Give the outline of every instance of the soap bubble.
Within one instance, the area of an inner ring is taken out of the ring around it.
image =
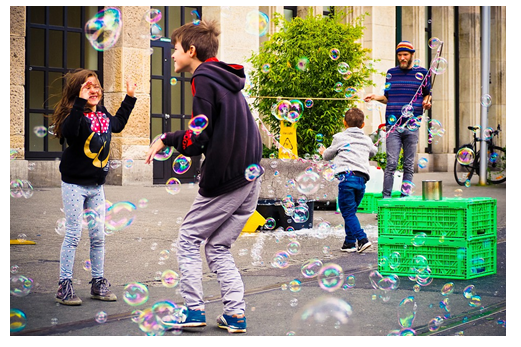
[[[430,331],[435,331],[439,330],[442,324],[444,319],[440,316],[436,316],[429,321],[428,326]]]
[[[425,168],[427,166],[428,162],[428,160],[424,157],[423,157],[418,160],[418,167],[421,168]]]
[[[187,157],[181,154],[174,159],[172,166],[174,172],[179,175],[184,174],[190,169],[192,161],[190,157]]]
[[[415,75],[415,78],[418,80],[422,81],[424,78],[424,77],[423,73],[419,72],[418,71]]]
[[[34,134],[38,137],[41,138],[45,137],[46,136],[48,132],[46,127],[44,126],[35,126],[33,129]]]
[[[307,71],[308,69],[309,63],[309,59],[306,57],[300,57],[297,61],[296,68],[297,70],[302,71]]]
[[[338,72],[343,75],[348,73],[350,68],[348,64],[344,62],[340,62],[338,65]]]
[[[192,19],[192,23],[195,25],[199,25],[201,20],[199,14],[197,10],[192,10],[191,13]]]
[[[332,48],[329,53],[331,59],[334,60],[338,60],[340,56],[340,51],[336,48]]]
[[[267,229],[271,230],[275,228],[276,224],[276,222],[274,218],[273,217],[269,217],[265,219],[267,220],[266,221],[264,227]]]
[[[428,44],[431,49],[437,49],[441,45],[442,41],[436,37],[432,37],[431,39],[430,37]]]
[[[107,210],[105,219],[106,233],[111,233],[115,231],[120,231],[128,227],[134,222],[136,210],[136,206],[132,203],[127,201],[123,201],[121,202],[117,202],[111,205]]]
[[[13,274],[10,278],[10,295],[18,297],[24,297],[28,295],[31,291],[34,283],[32,279],[20,274]]]
[[[177,178],[173,177],[169,179],[168,179],[165,185],[166,190],[169,194],[174,195],[178,194],[180,191],[181,186],[181,182]]]
[[[194,117],[190,120],[188,124],[188,128],[196,135],[198,135],[207,127],[209,122],[208,119],[205,115],[201,114]]]
[[[463,292],[463,296],[468,299],[470,299],[474,296],[476,295],[475,292],[475,286],[473,285],[468,285],[468,286],[464,288]]]
[[[19,332],[25,328],[27,323],[27,319],[26,314],[22,311],[18,309],[10,309],[10,332],[13,333]]]
[[[407,104],[403,106],[401,110],[401,113],[403,117],[408,118],[414,115],[414,107],[411,105],[413,104]]]
[[[108,318],[107,312],[101,311],[97,313],[96,313],[95,317],[95,321],[98,323],[102,324],[106,322]]]
[[[305,102],[305,106],[306,108],[310,108],[312,107],[314,103],[312,99],[306,99]]]
[[[180,277],[178,273],[172,270],[166,270],[162,272],[161,277],[161,281],[163,285],[164,286],[168,288],[173,288],[177,286],[179,282],[180,278]]]
[[[137,282],[133,282],[128,284],[124,287],[123,295],[123,299],[128,305],[132,306],[136,306],[141,305],[147,302],[149,298],[149,292],[147,286],[141,283]]]
[[[173,77],[170,79],[170,85],[174,86],[177,85],[178,81],[177,78]]]
[[[446,59],[442,57],[437,57],[431,62],[431,66],[430,70],[435,74],[440,74],[444,73],[446,69],[448,64]]]
[[[343,83],[341,82],[337,82],[334,87],[335,92],[341,92],[343,88]]]
[[[287,100],[280,100],[276,105],[275,112],[271,113],[279,120],[284,120],[287,116],[287,115],[291,110],[291,102]]]
[[[452,294],[454,290],[454,283],[452,282],[448,282],[443,286],[441,290],[441,294],[445,296],[448,295]]]
[[[401,192],[404,195],[411,195],[415,192],[414,191],[415,186],[413,182],[406,180],[402,181]]]
[[[271,66],[269,63],[267,63],[263,65],[261,70],[262,70],[263,73],[267,73],[270,72]]]
[[[284,251],[279,251],[274,254],[274,255],[272,259],[271,265],[276,268],[287,268],[289,265],[289,256],[288,252]]]
[[[320,186],[320,176],[316,172],[310,171],[304,171],[299,174],[295,179],[297,186],[297,190],[302,194],[308,195],[315,194],[319,190]]]
[[[301,267],[301,272],[304,277],[308,278],[312,278],[318,276],[319,272],[323,266],[323,264],[321,260],[314,258],[307,260]]]
[[[100,11],[85,24],[85,28],[84,30],[86,37],[96,51],[104,51],[114,46],[120,35],[122,26],[121,13],[119,9],[113,7],[109,7]]]
[[[318,274],[318,282],[320,287],[326,291],[331,292],[335,291],[340,288],[341,288],[344,282],[344,277],[343,270],[340,265],[332,263],[328,263],[323,265]]]
[[[261,167],[257,164],[252,164],[248,166],[245,171],[245,178],[249,181],[253,181],[261,175],[262,171]]]
[[[404,328],[410,328],[414,321],[416,314],[417,307],[413,296],[408,297],[403,299],[400,303],[398,307],[398,314],[399,324]]]
[[[151,24],[154,23],[156,23],[160,21],[162,17],[162,14],[160,10],[151,8],[152,9],[147,10],[144,15],[144,20]]]
[[[292,320],[292,331],[295,331],[295,335],[312,335],[310,336],[322,335],[333,336],[335,330],[339,328],[346,329],[353,313],[351,306],[345,301],[339,298],[328,296],[322,296],[311,301],[301,308],[294,316]]]
[[[472,149],[467,147],[463,147],[457,152],[456,157],[458,162],[462,165],[469,165],[473,163],[475,155],[473,150]]]
[[[163,148],[163,149],[156,153],[153,159],[159,161],[165,161],[169,159],[172,155],[174,151],[174,148],[170,146],[167,146]],[[161,134],[158,134],[152,141],[150,145],[150,147],[161,138]]]
[[[309,209],[307,205],[301,205],[296,207],[295,208],[292,217],[295,222],[298,223],[303,223],[309,220]]]
[[[488,94],[484,94],[481,98],[481,105],[487,107],[491,106],[492,101],[492,97]]]
[[[299,279],[295,279],[289,282],[289,290],[292,292],[299,292],[301,289],[301,281],[297,280]]]
[[[246,16],[245,30],[249,34],[259,36],[263,36],[267,34],[269,29],[269,16],[264,13],[260,11],[255,10],[249,12]]]

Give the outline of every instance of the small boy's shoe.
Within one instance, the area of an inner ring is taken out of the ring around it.
[[[107,279],[103,277],[98,278],[94,278],[88,283],[93,285],[91,285],[91,298],[104,301],[117,301],[117,296],[110,291],[109,287],[111,286]]]
[[[341,251],[348,252],[353,252],[357,251],[357,249],[355,243],[348,243],[344,242],[341,248]]]
[[[223,329],[227,329],[229,333],[236,333],[241,332],[246,333],[246,319],[244,314],[236,315],[238,314],[230,315],[224,314],[218,317],[217,316],[217,321],[218,327]]]
[[[172,328],[193,327],[201,327],[206,326],[206,322],[205,311],[203,310],[193,310],[187,309],[186,311],[187,313],[183,320],[179,322],[180,321],[170,324]]]
[[[67,279],[59,281],[59,287],[56,296],[56,302],[60,303],[64,305],[69,305],[73,306],[82,304],[82,300],[76,295],[73,288],[71,279]]]
[[[358,241],[358,245],[357,252],[360,253],[364,251],[364,250],[368,248],[373,244],[366,238],[363,239]]]

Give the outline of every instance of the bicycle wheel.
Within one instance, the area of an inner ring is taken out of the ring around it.
[[[470,161],[468,155],[465,161],[461,160],[459,155],[463,150],[467,150],[473,154],[474,153],[472,145],[467,144],[461,146],[458,150],[456,155],[454,167],[454,176],[456,181],[459,185],[464,186],[472,177],[474,173],[475,169],[474,162],[474,158]]]
[[[486,175],[488,183],[497,184],[502,183],[506,181],[506,153],[504,149],[498,146],[494,146],[487,149],[487,160],[488,158]],[[480,175],[480,171],[479,158],[477,158],[477,174]]]

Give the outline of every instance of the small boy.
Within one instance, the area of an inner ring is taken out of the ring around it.
[[[364,114],[359,108],[351,108],[346,113],[343,121],[346,128],[343,132],[334,135],[331,146],[327,148],[321,147],[320,152],[324,160],[333,160],[335,167],[335,175],[339,180],[338,204],[345,222],[345,229],[346,237],[340,251],[360,253],[371,246],[371,242],[367,238],[367,236],[362,228],[356,215],[357,209],[364,195],[366,182],[370,179],[369,172],[369,158],[376,154],[377,149],[371,140],[362,130],[365,124],[364,119]]]
[[[186,72],[192,73],[191,86],[193,97],[192,115],[205,115],[208,119],[208,126],[198,135],[187,129],[163,134],[160,141],[156,141],[148,151],[145,162],[150,163],[155,154],[166,146],[172,146],[183,155],[189,156],[206,155],[202,165],[198,193],[180,228],[178,238],[178,260],[181,273],[180,288],[188,312],[185,320],[174,326],[189,327],[206,326],[202,279],[202,263],[200,248],[203,241],[206,258],[210,270],[216,274],[220,286],[224,312],[217,319],[218,326],[231,332],[246,332],[244,285],[230,250],[231,245],[238,237],[247,221],[256,209],[261,183],[259,178],[253,181],[245,179],[245,169],[252,164],[259,165],[262,155],[262,143],[259,130],[241,91],[245,84],[245,72],[241,65],[229,65],[216,59],[219,42],[218,38],[219,32],[214,22],[201,21],[198,25],[188,23],[172,32],[171,41],[175,46],[173,56],[175,73]]]

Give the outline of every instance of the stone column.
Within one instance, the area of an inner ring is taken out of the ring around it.
[[[126,94],[126,81],[130,80],[137,84],[136,94],[137,102],[123,133],[112,135],[111,152],[111,160],[120,160],[133,159],[132,168],[127,168],[123,165],[116,169],[111,169],[107,178],[107,183],[117,185],[135,185],[152,184],[153,178],[152,165],[143,164],[150,142],[150,35],[149,26],[143,19],[144,14],[151,7],[145,6],[120,6],[123,25],[119,40],[114,47],[104,52],[104,97],[105,105],[111,114],[115,114]]]
[[[25,148],[24,117],[25,101],[25,61],[26,11],[25,6],[10,6],[10,123],[10,149],[15,151],[10,161],[10,179],[28,179],[28,162],[24,160],[25,156],[24,152]]]
[[[445,132],[442,137],[434,136],[432,140],[433,155],[431,156],[432,160],[432,171],[436,171],[445,172],[453,170],[455,141],[457,134],[455,134],[455,109],[454,96],[456,92],[454,87],[455,71],[454,67],[457,63],[454,58],[454,7],[450,6],[434,6],[432,9],[432,37],[435,37],[443,41],[441,56],[446,59],[448,63],[445,72],[436,75],[432,74],[434,79],[432,109],[432,118],[439,121],[445,130]],[[437,50],[432,49],[432,58],[435,58]],[[424,122],[425,130],[428,130],[428,124]],[[426,62],[427,66],[431,62]]]
[[[470,142],[472,138],[471,132],[466,127],[480,124],[481,72],[481,30],[480,7],[476,6],[461,6],[459,10],[459,66],[460,70],[459,75],[460,85],[459,90],[460,96],[459,107],[460,105],[459,140],[460,145]]]

